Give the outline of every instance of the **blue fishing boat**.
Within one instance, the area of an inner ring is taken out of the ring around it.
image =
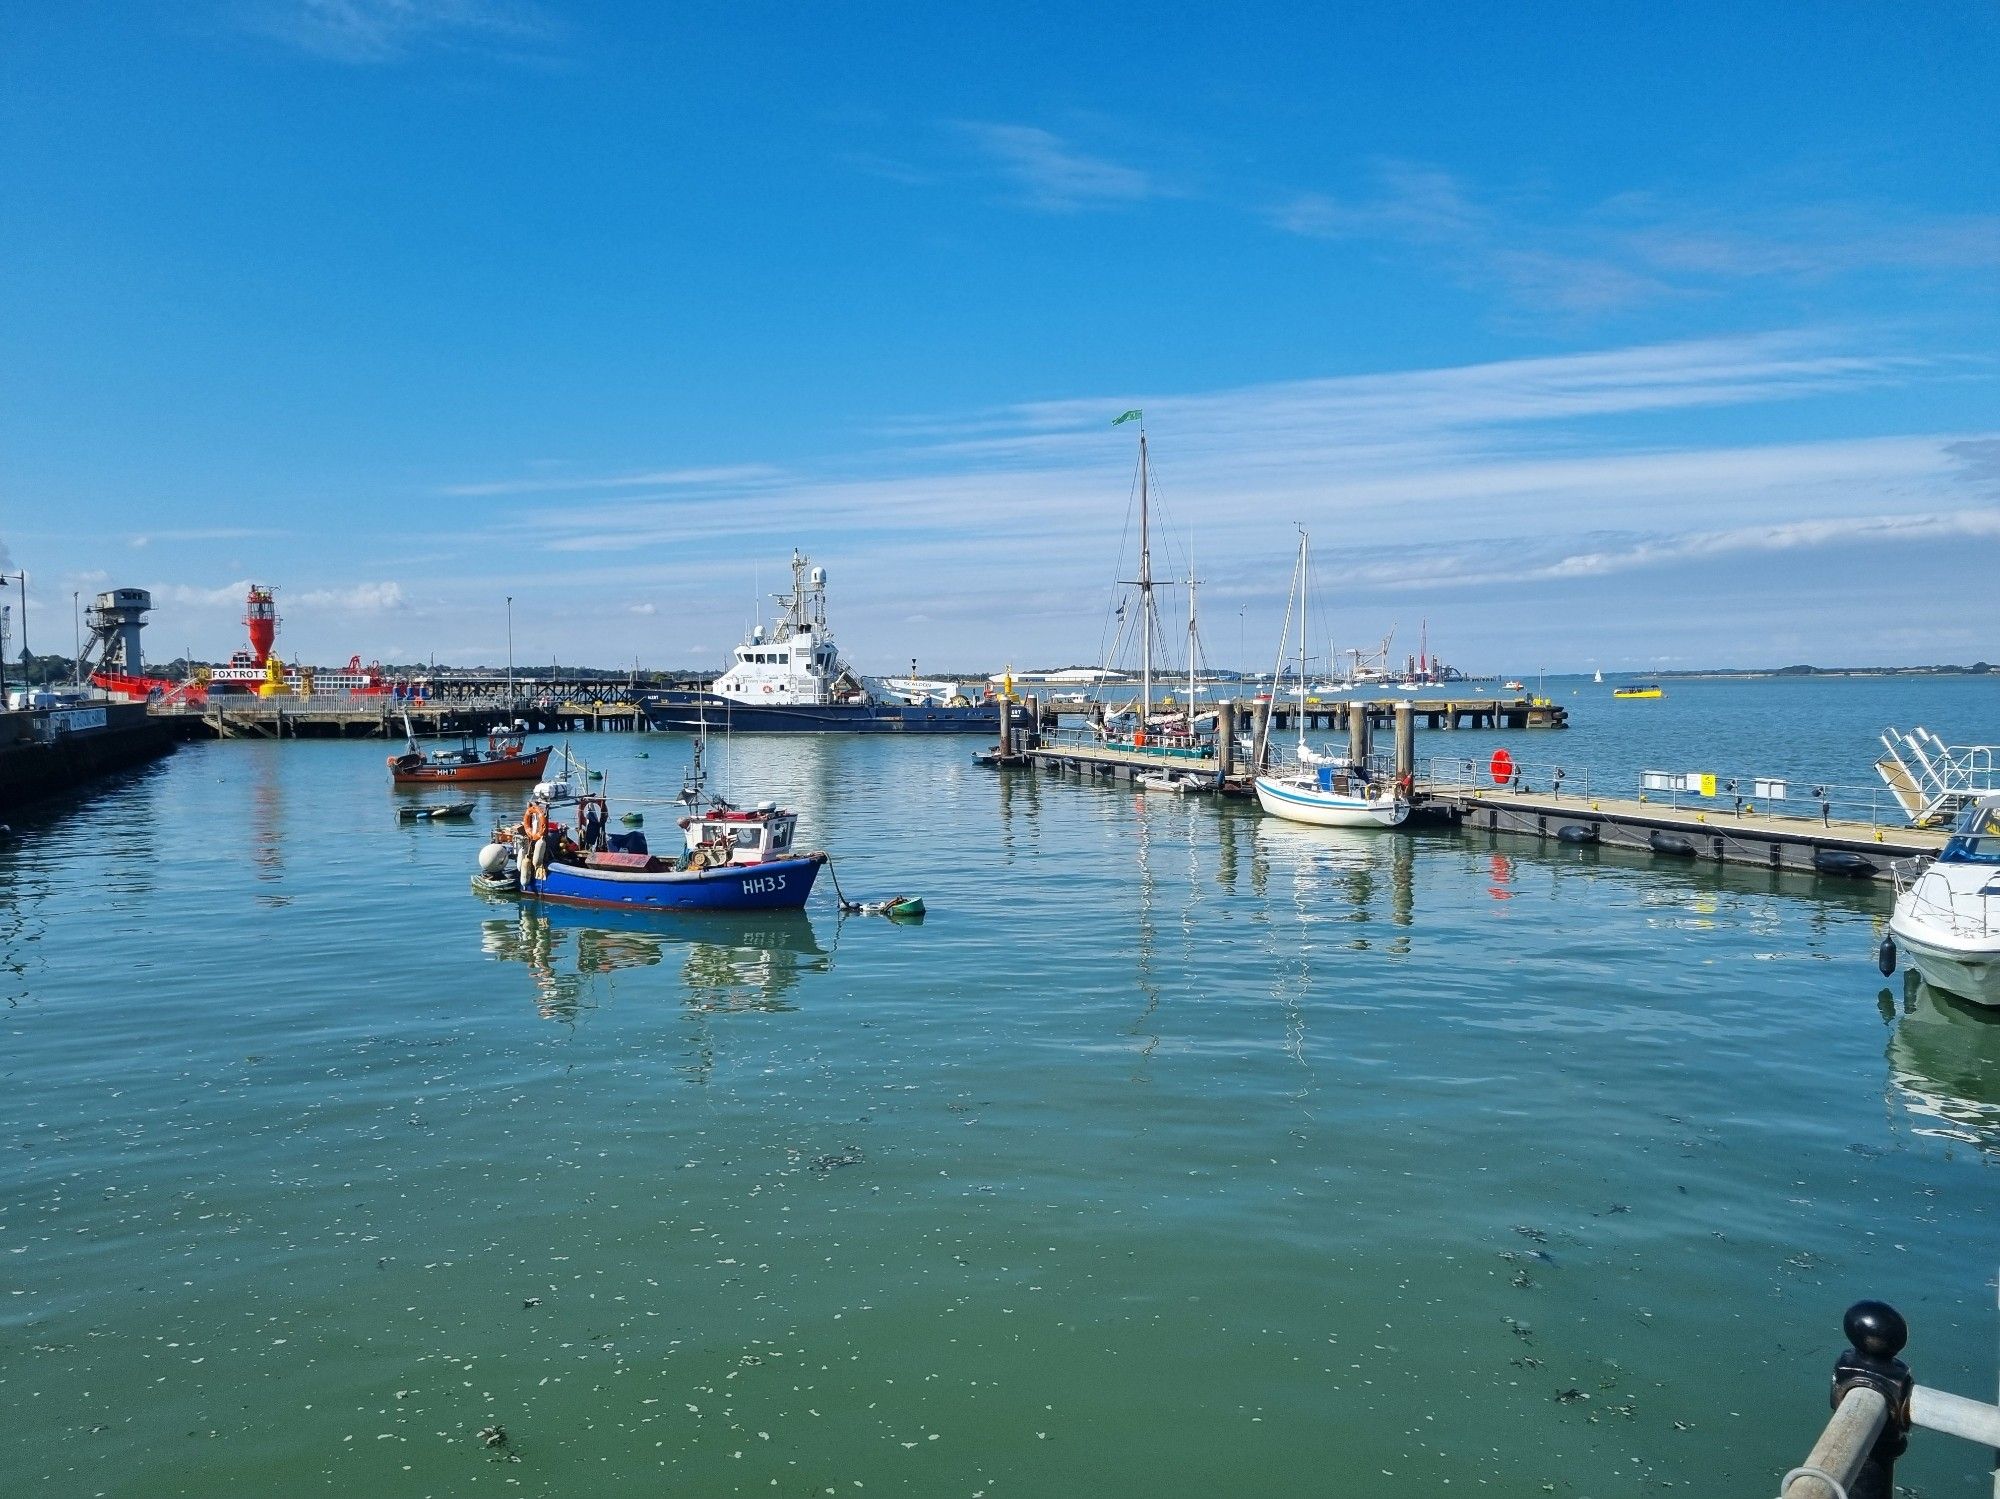
[[[575,797],[572,823],[553,821],[549,802],[531,801],[518,827],[497,829],[494,841],[481,850],[475,884],[483,891],[574,905],[646,911],[755,911],[796,909],[805,905],[827,854],[794,850],[797,816],[768,802],[743,810],[718,800],[705,811],[682,819],[686,853],[664,857],[649,850],[643,831],[612,833],[603,796]]]

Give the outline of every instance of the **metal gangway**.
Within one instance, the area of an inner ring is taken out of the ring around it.
[[[1975,798],[2000,790],[1995,780],[1995,745],[1949,746],[1921,724],[1908,732],[1890,726],[1879,736],[1886,752],[1874,766],[1914,827],[1936,826],[1949,820]]]

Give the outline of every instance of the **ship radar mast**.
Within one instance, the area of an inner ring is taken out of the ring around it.
[[[775,600],[785,612],[778,638],[783,639],[810,631],[824,634],[826,627],[826,570],[822,567],[813,567],[805,554],[795,549],[791,558],[792,584],[790,592],[776,595]]]

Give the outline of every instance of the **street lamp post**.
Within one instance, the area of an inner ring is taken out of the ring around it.
[[[506,602],[509,704],[510,710],[515,706],[515,690],[513,644],[511,617],[511,596],[506,596]]]
[[[80,590],[73,590],[74,655],[73,660],[73,685],[80,688],[82,684],[81,665]]]

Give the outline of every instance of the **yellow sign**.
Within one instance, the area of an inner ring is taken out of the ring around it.
[[[1713,797],[1716,793],[1716,777],[1710,773],[1703,773],[1700,777],[1700,794],[1704,797]]]

